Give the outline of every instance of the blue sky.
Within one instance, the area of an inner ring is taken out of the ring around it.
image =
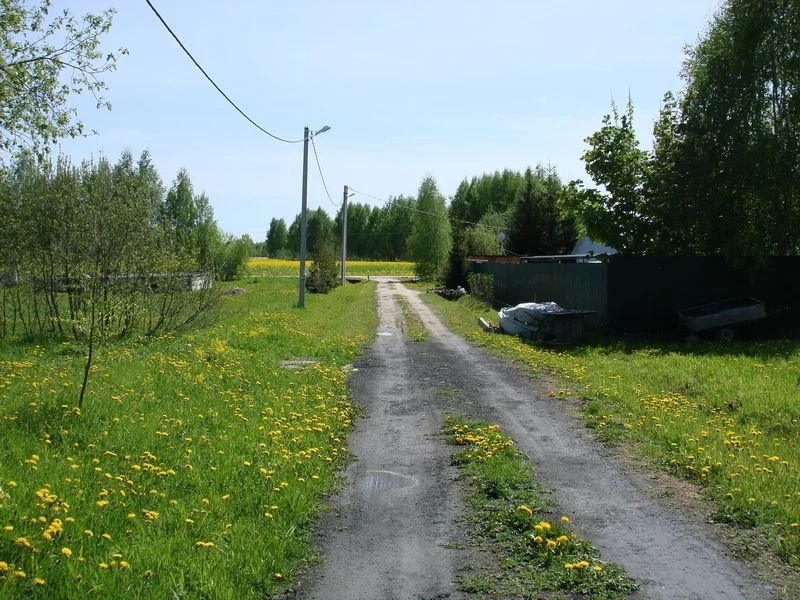
[[[649,149],[651,125],[665,91],[682,89],[679,74],[686,45],[695,43],[719,4],[716,0],[628,1],[619,0],[507,1],[441,0],[390,2],[356,0],[288,2],[263,1],[150,0],[198,61],[238,105],[266,130],[289,139],[302,139],[304,126],[333,128],[315,141],[332,200],[339,203],[344,184],[373,196],[414,195],[424,175],[434,175],[444,196],[451,196],[462,179],[505,168],[521,170],[539,163],[554,165],[562,179],[586,178],[580,158],[588,135],[598,129],[612,99],[623,105],[630,92],[642,145]],[[283,217],[289,224],[301,208],[302,144],[282,144],[262,134],[233,110],[187,58],[143,0],[54,0],[55,9],[67,6],[76,14],[113,7],[119,11],[104,48],[126,47],[129,52],[107,78],[113,111],[96,110],[91,98],[76,101],[84,123],[100,135],[63,142],[61,151],[77,159],[103,154],[113,161],[127,147],[136,155],[148,149],[167,186],[181,167],[187,168],[197,191],[208,193],[222,229],[263,241],[270,218]],[[309,171],[309,208],[321,206],[333,216],[337,208],[327,199],[311,152]],[[378,203],[357,194],[351,201]]]

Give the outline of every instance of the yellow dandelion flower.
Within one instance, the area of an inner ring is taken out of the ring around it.
[[[13,531],[14,529],[15,528],[11,525],[9,525],[4,527],[4,531]]]
[[[111,540],[111,536],[109,534],[105,533],[101,535],[101,537],[106,540]]]
[[[26,577],[26,573],[25,572],[21,570],[17,570],[16,572],[15,570],[14,576],[20,578],[24,578]]]
[[[533,512],[529,507],[524,505],[521,505],[517,507],[518,512],[519,511],[524,512],[530,516],[532,516]]]
[[[557,538],[557,540],[558,542],[564,544],[562,543],[567,543],[569,539],[566,535],[562,535]]]
[[[562,516],[561,519],[561,521],[565,523],[569,523],[570,521],[569,517],[565,516]]]
[[[603,570],[601,566],[597,565],[593,567],[594,572],[595,571],[598,572]]]
[[[89,537],[93,537],[94,534],[93,533],[91,530],[88,529],[84,531],[84,534]]]
[[[547,547],[551,549],[555,549],[557,546],[557,542],[553,540],[548,540],[547,543]]]
[[[574,565],[570,563],[566,563],[565,565],[564,563],[564,568],[567,569],[573,569],[574,567]]]
[[[119,563],[119,567],[122,569],[127,569],[131,566],[130,565],[128,562],[124,561],[120,561]]]
[[[46,581],[40,578],[35,578],[34,581],[35,584],[41,586],[45,585]]]
[[[151,570],[147,570],[144,572],[144,576],[149,577],[153,574]]]
[[[275,579],[282,579],[282,574],[280,573],[275,573],[274,576]]]
[[[110,566],[106,563],[102,562],[97,566],[102,569],[108,569],[109,567]]]
[[[72,554],[72,553],[71,549],[67,547],[63,547],[61,550],[61,554],[66,558],[70,558]]]
[[[4,561],[0,561],[0,573],[6,573],[9,569],[8,563],[7,563]]]

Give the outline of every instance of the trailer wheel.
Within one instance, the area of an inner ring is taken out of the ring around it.
[[[716,336],[719,341],[728,342],[735,340],[736,334],[735,329],[731,327],[722,327],[716,331]]]

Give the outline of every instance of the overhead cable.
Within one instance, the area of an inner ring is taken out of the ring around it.
[[[328,190],[324,176],[322,171],[317,152],[314,140],[314,136],[310,136],[311,141],[316,163],[318,167],[319,172],[323,185],[326,194],[329,200],[335,207],[339,208],[339,203],[336,203],[332,198]]]
[[[149,6],[164,26],[195,65],[215,88],[242,116],[258,129],[269,136],[279,141],[286,143],[299,143],[304,141],[303,139],[295,140],[290,140],[282,138],[268,131],[256,122],[234,103],[228,95],[222,90],[197,61],[166,22],[153,5],[150,0],[145,0]]]

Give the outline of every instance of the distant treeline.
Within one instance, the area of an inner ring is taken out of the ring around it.
[[[372,206],[355,202],[349,203],[347,218],[347,240],[348,258],[367,260],[411,260],[418,262],[419,254],[426,245],[434,245],[434,238],[442,233],[436,228],[426,231],[415,252],[414,238],[415,224],[421,237],[426,223],[444,221],[449,244],[438,244],[448,252],[443,260],[437,260],[436,277],[462,281],[466,256],[476,254],[498,254],[503,249],[516,255],[568,253],[574,245],[578,232],[576,221],[560,204],[566,189],[553,169],[538,166],[523,172],[506,170],[463,180],[448,204],[440,194],[432,177],[426,177],[416,197],[397,196],[382,206]],[[270,257],[297,258],[300,245],[300,214],[288,227],[283,219],[274,218],[270,222],[266,241],[255,249]],[[322,207],[308,213],[308,240],[325,239],[327,243],[340,248],[342,232],[342,209],[332,219]]]

